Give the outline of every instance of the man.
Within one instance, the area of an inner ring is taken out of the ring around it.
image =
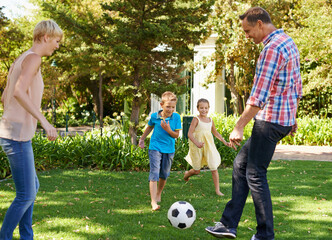
[[[237,228],[250,189],[255,208],[257,223],[256,232],[250,240],[274,240],[273,218],[271,197],[266,175],[268,167],[278,141],[289,134],[293,135],[297,130],[296,115],[299,100],[302,96],[302,82],[300,74],[300,63],[298,50],[292,39],[284,33],[283,29],[276,29],[272,23],[269,14],[263,9],[259,7],[253,7],[240,16],[242,26],[247,38],[251,38],[256,44],[263,43],[264,47],[257,62],[253,86],[252,90],[244,111],[237,123],[229,138],[233,147],[239,146],[243,138],[243,129],[252,118],[255,120],[251,136],[236,157],[233,164],[232,187],[232,198],[226,205],[220,221],[214,227],[207,227],[206,231],[216,237],[236,239]]]

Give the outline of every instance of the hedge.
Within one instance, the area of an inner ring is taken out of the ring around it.
[[[98,130],[87,132],[82,136],[78,135],[74,136],[59,137],[56,141],[50,142],[41,134],[36,134],[32,141],[35,157],[35,161],[36,169],[41,171],[53,168],[65,168],[69,169],[78,168],[92,168],[116,171],[148,171],[149,167],[148,154],[147,147],[143,150],[138,147],[131,144],[129,136],[120,129],[109,128],[105,128],[103,136],[101,137]],[[309,145],[319,145],[332,146],[331,134],[332,124],[332,119],[306,118],[298,119],[299,130],[294,138],[288,136],[281,141],[282,144]],[[183,170],[189,167],[187,163],[184,159],[188,152],[188,140],[181,137],[176,140],[176,152],[171,170]],[[219,132],[227,140],[237,120],[237,117],[220,115],[213,115],[212,117]],[[222,167],[231,166],[237,152],[223,145],[219,140],[215,139],[216,146],[220,153],[222,160]],[[0,150],[0,179],[10,176],[10,168],[4,152]],[[250,135],[253,122],[250,122],[243,133],[245,141]],[[148,145],[148,140],[145,144]]]

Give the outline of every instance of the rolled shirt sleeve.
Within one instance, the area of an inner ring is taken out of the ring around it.
[[[257,119],[279,124],[285,126],[290,126],[294,124],[297,110],[297,105],[298,99],[302,97],[302,81],[300,73],[300,61],[298,49],[293,40],[280,29],[267,36],[263,41],[264,47],[258,59],[255,71],[254,81],[250,96],[247,101],[247,104],[261,108],[261,109],[254,118]]]
[[[247,101],[248,105],[256,106],[262,109],[264,108],[268,101],[277,77],[278,75],[279,69],[283,64],[284,60],[280,52],[273,48],[273,49],[269,48],[265,48],[261,53],[258,61],[256,66],[256,70],[254,78],[254,82],[252,90],[250,96]]]

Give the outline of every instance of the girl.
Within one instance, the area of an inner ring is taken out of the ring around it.
[[[33,33],[33,43],[32,47],[17,58],[12,65],[9,71],[7,83],[1,99],[4,107],[4,111],[0,124],[0,144],[7,156],[10,164],[12,176],[15,184],[16,192],[16,197],[7,211],[0,232],[0,240],[5,240],[12,239],[14,229],[19,224],[20,239],[33,239],[32,219],[33,207],[39,184],[34,165],[34,159],[31,141],[37,126],[37,121],[40,121],[41,125],[45,130],[49,140],[55,140],[57,137],[57,131],[46,119],[40,111],[41,101],[44,86],[40,68],[43,56],[51,56],[55,50],[59,48],[59,43],[64,33],[55,22],[51,20],[39,22],[36,26]]]
[[[210,107],[208,100],[202,98],[198,100],[197,104],[197,108],[200,114],[192,120],[188,133],[189,143],[189,152],[185,159],[193,168],[189,171],[185,171],[184,178],[185,181],[188,181],[191,176],[199,174],[202,167],[207,165],[210,169],[212,173],[212,176],[215,187],[215,191],[217,195],[223,196],[224,194],[220,192],[219,183],[219,177],[217,169],[221,162],[221,159],[218,151],[216,148],[212,134],[221,141],[227,146],[230,147],[230,143],[226,142],[217,130],[212,119],[207,116]]]

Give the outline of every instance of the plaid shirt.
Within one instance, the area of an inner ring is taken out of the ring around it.
[[[250,96],[246,104],[260,107],[261,109],[254,118],[256,119],[276,123],[283,126],[291,126],[295,124],[296,113],[297,109],[297,100],[302,97],[302,82],[300,74],[300,61],[299,52],[296,45],[290,37],[284,33],[283,29],[277,29],[263,39],[264,48],[260,54],[256,67],[254,81]]]

